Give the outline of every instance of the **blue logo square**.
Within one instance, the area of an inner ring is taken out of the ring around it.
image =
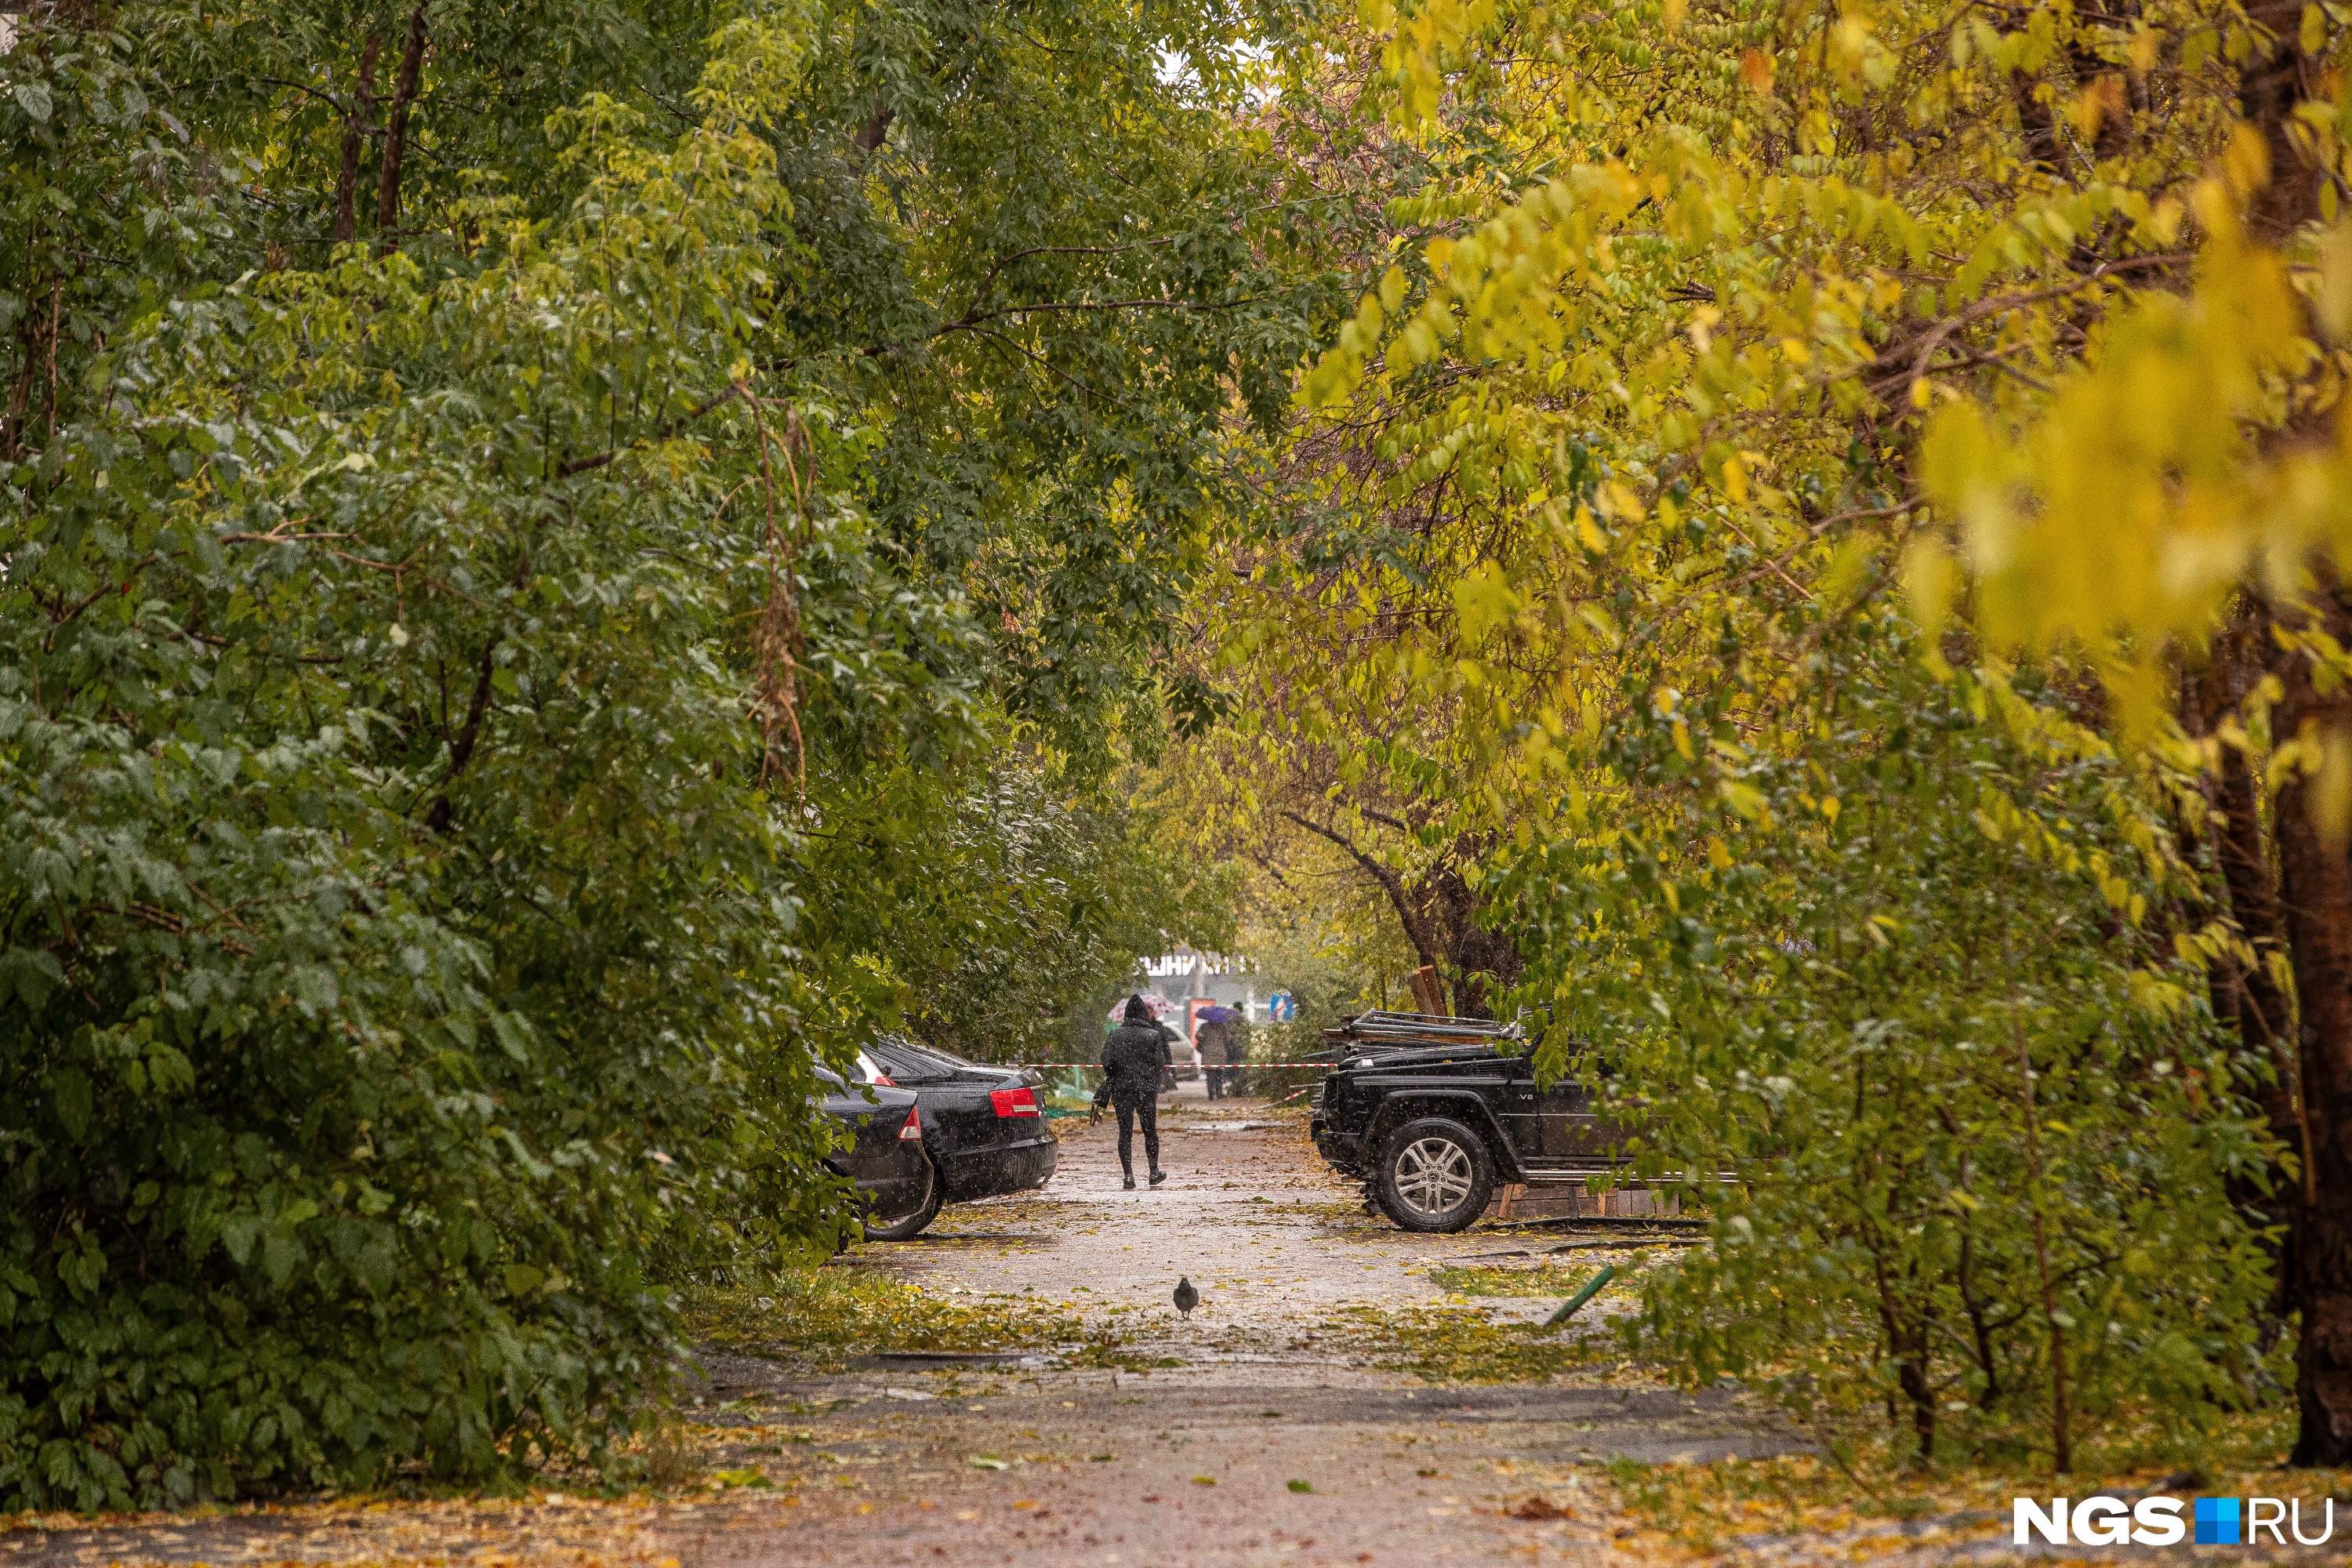
[[[2195,1543],[2241,1545],[2240,1500],[2233,1498],[2196,1498],[2194,1502]]]

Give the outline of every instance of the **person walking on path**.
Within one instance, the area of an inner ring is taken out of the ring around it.
[[[1194,1036],[1206,1079],[1208,1098],[1213,1100],[1232,1094],[1235,1072],[1227,1065],[1238,1058],[1234,1048],[1236,1014],[1221,1005],[1213,1004],[1200,1012]]]
[[[1150,1183],[1156,1187],[1168,1175],[1160,1167],[1156,1112],[1161,1076],[1171,1063],[1167,1035],[1155,1023],[1149,1005],[1138,994],[1127,1001],[1121,1026],[1107,1037],[1102,1060],[1106,1079],[1096,1095],[1092,1117],[1098,1121],[1106,1100],[1116,1109],[1118,1130],[1118,1152],[1126,1189],[1136,1185],[1132,1163],[1133,1124],[1139,1119],[1143,1127]]]

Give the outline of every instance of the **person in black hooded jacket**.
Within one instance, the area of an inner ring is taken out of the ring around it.
[[[1133,1124],[1139,1119],[1143,1129],[1150,1184],[1157,1186],[1168,1174],[1160,1168],[1156,1111],[1162,1074],[1171,1064],[1167,1033],[1156,1025],[1149,1005],[1139,995],[1131,995],[1124,1009],[1122,1026],[1107,1036],[1102,1060],[1106,1077],[1095,1098],[1094,1116],[1098,1119],[1106,1101],[1116,1108],[1118,1128],[1118,1151],[1126,1189],[1136,1187],[1132,1165]]]

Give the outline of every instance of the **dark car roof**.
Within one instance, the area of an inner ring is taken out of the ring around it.
[[[1012,1066],[973,1061],[942,1048],[896,1036],[883,1036],[867,1047],[867,1052],[886,1071],[911,1079],[918,1071],[927,1076],[949,1077],[966,1083],[992,1083],[1001,1086],[1042,1083],[1043,1079],[1030,1070]]]
[[[1466,1062],[1502,1062],[1523,1058],[1526,1053],[1523,1043],[1505,1042],[1467,1042],[1454,1045],[1403,1047],[1381,1046],[1359,1047],[1342,1051],[1338,1063],[1342,1067],[1375,1071],[1405,1070],[1444,1064]]]
[[[818,1066],[813,1069],[820,1083],[822,1107],[830,1114],[848,1116],[880,1109],[905,1109],[918,1102],[914,1091],[894,1087],[860,1083],[852,1086],[830,1069]]]
[[[1509,1051],[1525,1048],[1527,1030],[1519,1024],[1378,1010],[1370,1010],[1324,1032],[1325,1038],[1344,1053],[1367,1049],[1446,1047],[1484,1047]]]
[[[900,1036],[882,1036],[867,1047],[869,1054],[885,1053],[908,1057],[950,1070],[993,1070],[984,1064],[975,1062],[938,1047],[918,1042]]]

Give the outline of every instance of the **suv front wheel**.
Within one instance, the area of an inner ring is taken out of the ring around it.
[[[1493,1189],[1495,1164],[1483,1139],[1468,1128],[1446,1118],[1417,1118],[1397,1128],[1386,1140],[1374,1183],[1381,1208],[1401,1227],[1416,1232],[1450,1234],[1466,1228],[1486,1210]]]

